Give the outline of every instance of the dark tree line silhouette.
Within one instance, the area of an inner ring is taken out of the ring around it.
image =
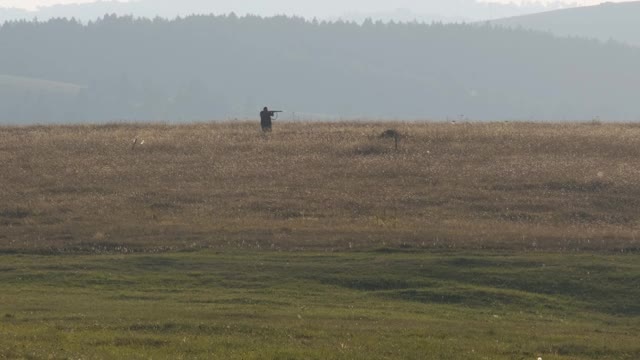
[[[571,38],[557,38],[542,33],[484,25],[454,24],[387,23],[367,21],[363,23],[306,21],[300,18],[246,16],[193,16],[168,20],[160,18],[142,19],[110,15],[86,24],[66,19],[8,22],[0,27],[0,75],[12,75],[13,82],[0,82],[0,122],[66,122],[129,120],[155,120],[188,121],[254,116],[265,105],[302,112],[354,117],[413,119],[438,119],[464,117],[480,120],[583,120],[595,118],[618,120],[639,120],[640,112],[636,98],[640,85],[640,50],[615,43]],[[52,88],[20,84],[20,78],[76,84],[78,90],[61,92]]]

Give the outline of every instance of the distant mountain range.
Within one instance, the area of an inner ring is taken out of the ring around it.
[[[604,3],[600,5],[559,10],[496,20],[490,23],[510,27],[517,27],[548,32],[561,36],[571,36],[591,38],[606,41],[610,39],[633,45],[640,46],[640,1],[619,3]]]
[[[568,6],[559,2],[553,3],[530,2],[522,5],[482,2],[474,0],[431,0],[427,2],[411,1],[401,1],[384,11],[371,11],[367,12],[350,10],[344,10],[343,14],[328,11],[329,6],[311,4],[308,2],[296,0],[270,0],[267,5],[260,5],[260,1],[248,3],[231,0],[219,0],[215,1],[205,0],[138,0],[124,3],[116,1],[100,1],[91,3],[60,5],[43,7],[35,11],[0,8],[0,22],[23,19],[30,20],[36,18],[43,20],[60,17],[73,18],[83,21],[94,20],[107,14],[129,15],[152,18],[156,16],[170,18],[194,14],[224,14],[232,12],[239,14],[253,13],[268,16],[283,14],[331,20],[340,19],[354,21],[362,21],[368,17],[376,20],[391,21],[447,22],[476,21],[495,19],[539,12],[562,8]],[[380,5],[381,1],[374,1],[366,8],[388,8]],[[352,8],[359,9],[364,6],[355,6],[358,1],[352,0]],[[349,9],[348,5],[331,7]],[[413,10],[408,10],[410,6]]]
[[[368,18],[385,21],[408,22],[473,22],[488,21],[492,24],[509,27],[517,27],[548,32],[560,36],[571,36],[591,38],[606,41],[610,39],[629,44],[640,46],[640,1],[620,3],[606,3],[595,6],[567,8],[567,5],[559,2],[551,3],[528,2],[522,5],[481,2],[474,0],[431,0],[413,10],[401,7],[385,11],[364,12],[360,11],[349,11],[343,14],[322,13],[318,8],[309,8],[309,4],[294,0],[273,0],[260,13],[264,15],[284,14],[331,20],[343,20],[361,22]],[[214,2],[207,0],[138,0],[129,2],[101,1],[91,3],[59,5],[43,7],[35,11],[0,8],[0,23],[11,20],[31,20],[35,18],[44,21],[53,18],[74,18],[81,21],[97,20],[107,14],[130,15],[141,17],[153,18],[157,16],[169,18],[194,14],[225,14],[233,11],[239,14],[250,13],[255,3],[248,4],[234,0],[218,0]],[[407,2],[398,2],[399,7]]]
[[[559,3],[549,3],[545,5],[535,2],[531,2],[521,5],[486,2],[479,2],[472,0],[453,1],[449,0],[440,1],[438,0],[426,2],[430,5],[418,10],[411,10],[399,7],[393,10],[378,12],[371,12],[355,11],[349,12],[340,17],[342,20],[351,20],[359,22],[363,21],[368,18],[385,21],[408,22],[416,21],[428,23],[435,22],[451,23],[454,22],[473,22],[483,20],[497,19],[566,8],[566,5]]]

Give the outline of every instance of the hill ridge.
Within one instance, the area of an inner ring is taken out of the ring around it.
[[[640,1],[631,1],[618,3],[608,2],[596,5],[565,9],[561,9],[533,14],[516,16],[490,21],[489,24],[511,27],[521,27],[527,29],[549,32],[556,35],[565,36],[577,36],[597,39],[603,41],[613,40],[635,46],[640,46],[640,7]]]
[[[587,120],[634,121],[640,119],[635,95],[640,78],[637,67],[640,62],[640,49],[579,39],[566,39],[531,31],[505,29],[475,24],[388,24],[370,21],[363,23],[309,21],[282,16],[268,17],[194,16],[172,20],[109,16],[88,24],[59,19],[45,22],[19,22],[0,26],[0,48],[6,49],[0,59],[0,73],[50,79],[88,86],[81,100],[62,106],[57,101],[45,101],[42,108],[26,101],[22,92],[0,98],[0,121],[27,122],[37,119],[42,122],[137,120],[190,121],[255,117],[264,105],[297,113],[334,114],[347,118],[360,117],[383,119],[426,119],[467,118],[473,120]]]

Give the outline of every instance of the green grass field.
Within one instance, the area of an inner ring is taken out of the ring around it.
[[[0,127],[0,359],[539,359],[640,359],[640,185],[640,127],[632,124],[523,124],[341,123],[331,124],[277,123],[273,134],[262,135],[254,122],[217,124]],[[392,126],[404,135],[397,151],[392,140],[379,138],[381,133]]]
[[[455,359],[636,359],[640,358],[640,256],[536,253],[515,255],[490,253],[436,252],[345,252],[341,253],[221,252],[206,251],[149,255],[82,255],[64,256],[2,255],[0,270],[0,358],[15,359],[122,359],[177,358],[194,359],[330,359],[334,358]]]

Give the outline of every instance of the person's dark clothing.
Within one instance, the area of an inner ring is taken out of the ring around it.
[[[261,122],[261,126],[263,131],[270,131],[272,127],[272,117],[274,114],[272,111],[264,110],[260,113]]]

